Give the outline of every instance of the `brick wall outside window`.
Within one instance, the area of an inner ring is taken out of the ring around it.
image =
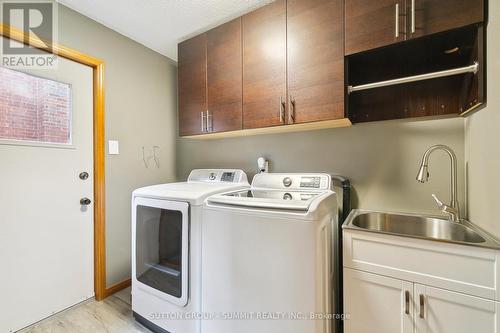
[[[71,87],[67,84],[34,76],[2,67],[0,67],[0,139],[8,139],[52,143],[71,143]]]

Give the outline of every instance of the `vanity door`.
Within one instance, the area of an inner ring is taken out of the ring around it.
[[[355,270],[344,268],[344,313],[350,316],[344,321],[344,333],[413,333],[413,284],[410,282]]]
[[[389,45],[406,40],[406,0],[345,0],[345,54],[349,55]]]
[[[495,333],[499,332],[500,322],[498,314],[498,303],[493,301],[450,291],[417,284],[415,284],[415,309],[416,333],[469,333],[473,332],[490,333]]]
[[[178,44],[178,98],[179,134],[182,136],[204,134],[208,132],[208,126],[206,118],[207,104],[207,34],[202,34]]]
[[[343,0],[287,0],[287,39],[288,95],[289,109],[287,123],[291,124],[344,118],[344,47]]]
[[[242,46],[241,17],[217,27],[207,32],[207,97],[208,101],[207,116],[207,132],[218,132],[238,130],[242,130]]]
[[[286,81],[286,39],[287,35],[286,0],[278,0],[247,14],[242,17],[243,52],[243,128],[246,129],[282,125],[286,123],[286,96],[287,92]]]
[[[407,0],[408,24],[409,38],[414,38],[462,27],[484,21],[484,0]]]

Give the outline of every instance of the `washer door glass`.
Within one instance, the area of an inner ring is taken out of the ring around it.
[[[182,211],[177,210],[137,205],[136,246],[136,277],[138,281],[150,287],[176,298],[182,298],[183,282],[187,280],[186,272],[187,263],[183,262],[187,257],[187,227],[183,222],[187,220]]]

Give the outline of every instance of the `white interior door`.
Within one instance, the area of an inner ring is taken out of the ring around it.
[[[68,142],[64,143],[56,125],[49,129],[42,140],[60,140],[57,144],[15,142],[5,139],[9,134],[4,127],[0,145],[0,258],[1,267],[0,282],[0,332],[15,331],[93,296],[93,205],[80,205],[80,199],[86,197],[93,201],[93,105],[92,68],[60,58],[58,68],[49,70],[22,70],[27,73],[46,79],[36,83],[39,89],[60,89],[61,97],[52,90],[47,96],[58,97],[38,107],[48,109],[65,106],[64,90],[69,89],[69,100],[71,111],[68,136]],[[0,128],[2,116],[24,104],[24,98],[33,100],[33,87],[28,87],[29,77],[12,79],[13,74],[4,72],[2,89],[8,90],[12,103],[0,104]],[[50,127],[50,121],[64,128],[64,121],[38,115],[38,126]],[[16,118],[10,125],[19,129],[23,124]],[[85,181],[79,178],[80,172],[88,172],[89,176]],[[25,133],[20,130],[14,133],[18,139]],[[29,137],[32,133],[24,134]]]

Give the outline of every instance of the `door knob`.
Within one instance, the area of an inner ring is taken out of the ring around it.
[[[91,200],[88,198],[85,197],[80,199],[80,204],[84,206],[87,206],[91,204]]]
[[[89,175],[87,172],[82,172],[79,174],[79,178],[82,180],[84,180],[88,179]]]

